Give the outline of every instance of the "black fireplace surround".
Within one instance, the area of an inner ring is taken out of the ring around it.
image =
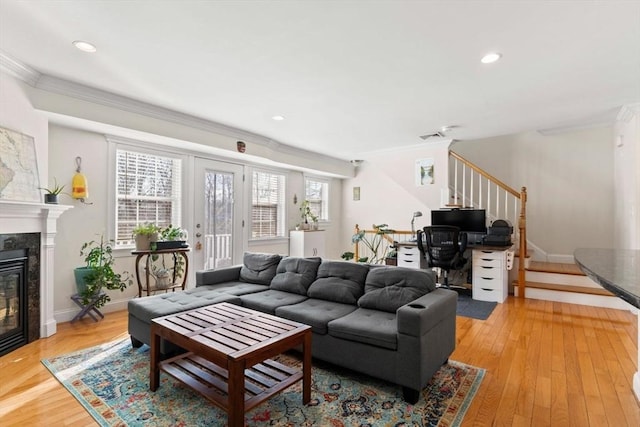
[[[14,234],[0,234],[0,356],[39,338],[40,332],[40,233],[18,233]]]

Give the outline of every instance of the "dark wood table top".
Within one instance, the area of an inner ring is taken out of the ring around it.
[[[164,328],[163,336],[173,333],[189,339],[194,344],[199,344],[200,350],[211,350],[215,356],[215,362],[224,359],[236,360],[247,356],[266,348],[272,348],[275,342],[284,340],[288,337],[298,335],[310,329],[310,326],[228,303],[221,303],[152,320]]]

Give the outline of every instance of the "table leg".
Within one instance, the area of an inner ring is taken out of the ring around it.
[[[311,331],[307,331],[304,336],[303,349],[303,404],[308,404],[311,399],[311,361],[312,357],[311,340],[312,336]]]
[[[229,363],[228,378],[228,427],[244,427],[244,406],[245,402],[244,395],[244,361],[232,361]]]
[[[151,329],[151,335],[150,358],[150,391],[156,391],[159,386],[159,382],[160,372],[159,368],[160,358],[160,335],[158,335],[156,330],[156,326],[152,322]]]

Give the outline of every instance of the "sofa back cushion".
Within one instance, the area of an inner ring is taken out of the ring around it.
[[[317,279],[312,283],[307,292],[308,297],[349,304],[356,304],[358,300],[364,293],[364,285],[367,274],[369,270],[368,266],[349,262],[335,261],[323,261],[318,268]]]
[[[290,292],[306,296],[308,288],[316,278],[318,268],[321,262],[321,258],[312,258],[284,257],[278,264],[275,276],[271,282],[270,287],[272,289]]]
[[[269,285],[274,276],[275,276],[277,267],[282,257],[277,254],[257,253],[245,252],[243,259],[243,265],[240,270],[240,281],[258,284]]]
[[[372,309],[395,313],[398,308],[436,289],[435,280],[435,275],[432,271],[420,270],[398,267],[378,267],[370,270],[366,278],[364,295],[358,299],[358,305],[363,308]]]

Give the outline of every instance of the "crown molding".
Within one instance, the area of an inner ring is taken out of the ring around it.
[[[46,91],[76,98],[85,101],[137,114],[194,128],[256,143],[266,146],[272,146],[271,140],[260,135],[237,128],[221,124],[194,116],[144,102],[71,81],[43,74],[38,80],[34,87]]]
[[[144,102],[71,81],[43,74],[5,53],[0,50],[0,69],[5,70],[35,88],[45,91],[62,95],[140,115],[181,125],[261,145],[273,152],[296,156],[317,161],[324,161],[332,164],[344,166],[348,161],[341,159],[287,145],[263,136],[237,128]]]
[[[366,153],[363,158],[366,160],[370,155],[376,155],[388,153],[392,153],[405,152],[428,149],[447,148],[457,140],[453,139],[441,139],[439,140],[429,141],[408,146],[398,147],[385,148],[380,150],[370,151]]]
[[[15,59],[0,49],[0,70],[5,72],[23,81],[32,86],[35,86],[42,75],[41,73]]]

